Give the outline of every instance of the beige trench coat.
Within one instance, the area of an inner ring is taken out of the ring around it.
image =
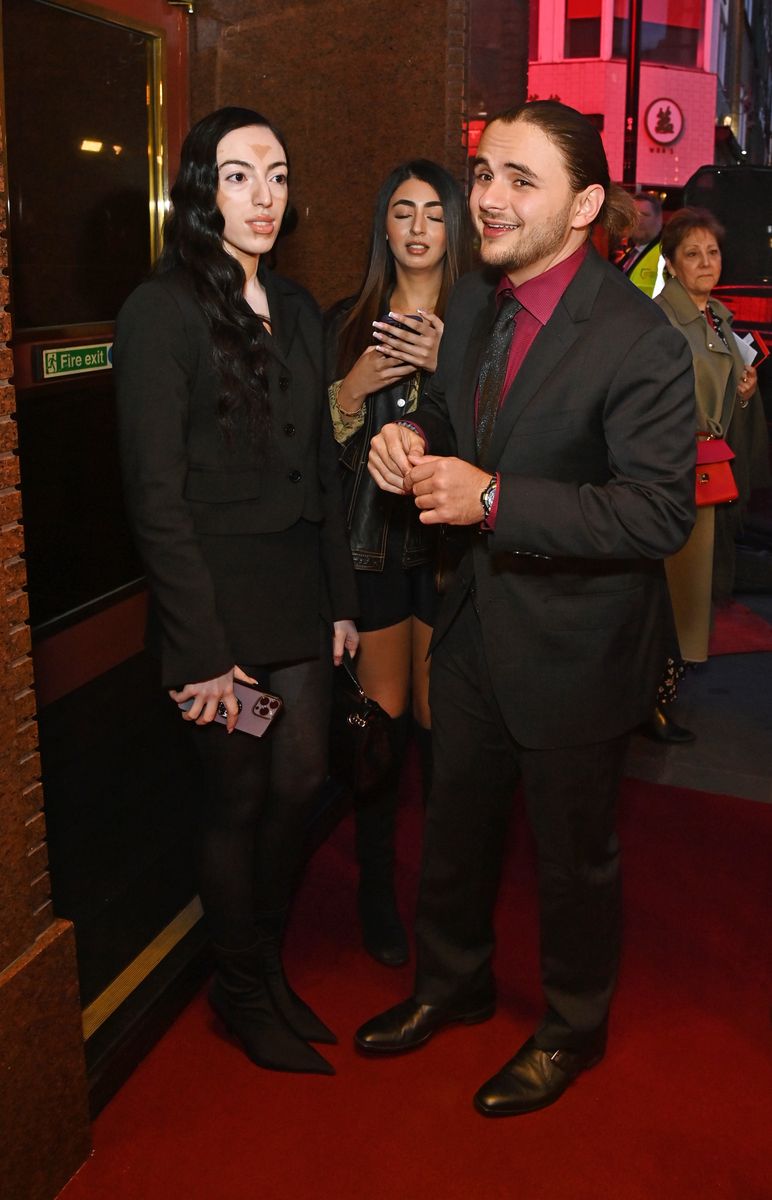
[[[717,300],[711,299],[711,307],[722,323],[729,349],[696,306],[678,280],[671,278],[655,301],[664,311],[673,325],[683,333],[692,351],[695,378],[696,428],[730,440],[735,414],[747,412],[738,408],[736,388],[743,371],[743,364],[731,330],[731,312]],[[698,508],[694,529],[683,549],[665,562],[681,655],[685,661],[700,662],[707,660],[711,618],[716,528],[716,505]],[[747,466],[735,460],[732,465],[737,479],[738,472],[748,478]],[[758,405],[759,399],[757,391],[751,401]],[[732,538],[729,544],[733,554]]]

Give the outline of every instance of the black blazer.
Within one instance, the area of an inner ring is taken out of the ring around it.
[[[321,318],[313,301],[300,286],[262,269],[272,321],[267,370],[271,410],[271,438],[262,458],[237,419],[231,439],[224,437],[217,420],[218,381],[213,367],[209,326],[184,271],[172,270],[141,285],[128,299],[117,319],[114,360],[124,486],[129,516],[146,570],[159,627],[151,638],[160,649],[165,687],[212,678],[233,667],[294,660],[318,654],[319,614],[329,620],[356,617],[356,592],[343,516],[336,454],[324,384],[324,350]]]
[[[469,550],[443,603],[434,632],[433,649],[440,643],[473,580],[495,695],[512,735],[525,746],[539,748],[587,743],[619,735],[649,716],[665,661],[670,611],[661,559],[683,545],[694,522],[694,401],[691,356],[683,338],[662,318],[656,306],[592,248],[531,348],[499,412],[484,467],[502,474],[495,533],[473,533]],[[461,279],[450,297],[438,368],[414,417],[429,437],[429,451],[475,462],[474,399],[481,358],[494,316],[496,278],[479,270]]]

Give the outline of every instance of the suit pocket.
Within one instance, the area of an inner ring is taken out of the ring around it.
[[[195,502],[218,504],[252,500],[259,498],[261,491],[261,473],[254,469],[232,470],[192,468],[188,471],[184,491],[185,499]]]
[[[645,604],[644,589],[639,586],[622,590],[560,595],[548,597],[545,606],[545,622],[550,629],[560,631],[607,630],[641,620]]]

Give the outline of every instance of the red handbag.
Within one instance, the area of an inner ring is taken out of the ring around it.
[[[724,439],[698,433],[695,495],[696,505],[699,507],[730,502],[738,498],[738,491],[730,464],[735,455]]]

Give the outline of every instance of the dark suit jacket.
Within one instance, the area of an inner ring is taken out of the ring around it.
[[[589,743],[619,735],[650,715],[665,660],[670,609],[661,559],[683,545],[694,522],[694,404],[691,356],[683,340],[662,317],[656,306],[592,248],[529,352],[499,412],[484,469],[502,473],[495,533],[473,532],[471,546],[444,601],[434,633],[433,650],[439,646],[473,579],[494,692],[510,731],[522,745],[538,748]],[[481,358],[495,313],[495,278],[480,270],[460,280],[448,307],[439,365],[414,418],[428,435],[430,453],[453,454],[475,463],[474,399]]]
[[[218,381],[212,363],[212,346],[208,323],[184,273],[175,269],[145,282],[131,295],[118,316],[114,356],[124,487],[129,515],[145,567],[160,626],[158,637],[165,687],[216,677],[233,666],[293,660],[318,655],[319,615],[331,619],[356,617],[356,591],[343,515],[336,455],[324,382],[324,347],[320,315],[309,295],[289,281],[262,270],[272,321],[267,370],[271,410],[271,437],[261,457],[240,418],[228,440],[217,422]]]

